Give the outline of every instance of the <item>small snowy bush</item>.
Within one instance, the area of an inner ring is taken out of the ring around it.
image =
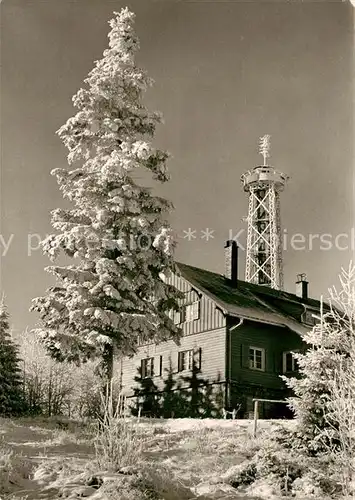
[[[259,450],[249,459],[235,468],[233,475],[229,475],[228,482],[235,488],[263,498],[269,499],[272,495],[285,496],[296,496],[307,499],[311,492],[313,496],[323,500],[332,492],[341,490],[339,481],[331,472],[331,464],[328,458],[313,458],[297,450],[289,449],[275,439],[274,433],[270,433],[270,436],[266,437]]]
[[[122,399],[118,398],[116,402],[113,395],[112,387],[107,392],[105,396],[102,396],[103,414],[98,423],[97,428],[97,432],[94,441],[97,462],[101,468],[117,471],[125,467],[137,467],[142,461],[142,454],[143,442],[142,437],[138,432],[138,424],[130,419],[125,417],[122,405]]]

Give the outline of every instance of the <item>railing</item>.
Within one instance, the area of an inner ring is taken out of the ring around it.
[[[282,400],[261,399],[258,398],[253,398],[254,406],[254,423],[253,434],[255,438],[257,434],[257,430],[258,410],[258,403],[261,402],[268,402],[279,403],[288,404],[288,401]]]

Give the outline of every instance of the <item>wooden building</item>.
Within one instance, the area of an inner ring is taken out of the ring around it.
[[[151,378],[158,389],[163,390],[164,380],[170,368],[175,379],[182,380],[192,369],[194,364],[199,368],[199,376],[223,393],[224,407],[229,410],[239,408],[238,417],[248,417],[252,409],[252,398],[257,397],[268,399],[284,399],[289,393],[279,374],[293,375],[298,370],[292,352],[305,348],[300,336],[309,330],[317,320],[321,303],[308,297],[308,284],[302,275],[296,283],[297,293],[293,294],[238,280],[238,249],[235,241],[228,241],[225,248],[225,276],[202,269],[178,263],[178,272],[168,280],[184,293],[179,314],[174,312],[174,322],[182,327],[183,333],[179,346],[172,340],[157,344],[142,345],[134,357],[117,360],[116,370],[120,371],[123,390],[130,397],[137,383],[137,374],[143,378]],[[286,405],[265,404],[260,407],[263,417],[283,416],[287,410]]]

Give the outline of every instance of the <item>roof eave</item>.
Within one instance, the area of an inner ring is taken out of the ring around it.
[[[243,318],[247,320],[267,324],[274,326],[281,327],[285,327],[291,330],[296,332],[297,334],[302,335],[306,333],[309,329],[295,321],[290,320],[286,317],[276,318],[271,319],[258,314],[247,314],[243,311],[227,311],[227,315],[233,317],[238,317]]]

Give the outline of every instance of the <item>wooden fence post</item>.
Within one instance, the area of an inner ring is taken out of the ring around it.
[[[257,429],[258,411],[258,402],[257,398],[254,402],[254,431],[253,433],[255,439],[257,433]]]
[[[258,398],[254,398],[253,400],[254,404],[254,433],[253,431],[254,437],[256,437],[257,431],[258,409],[258,402],[266,402],[277,403],[288,404],[288,401],[282,400],[262,399]]]

